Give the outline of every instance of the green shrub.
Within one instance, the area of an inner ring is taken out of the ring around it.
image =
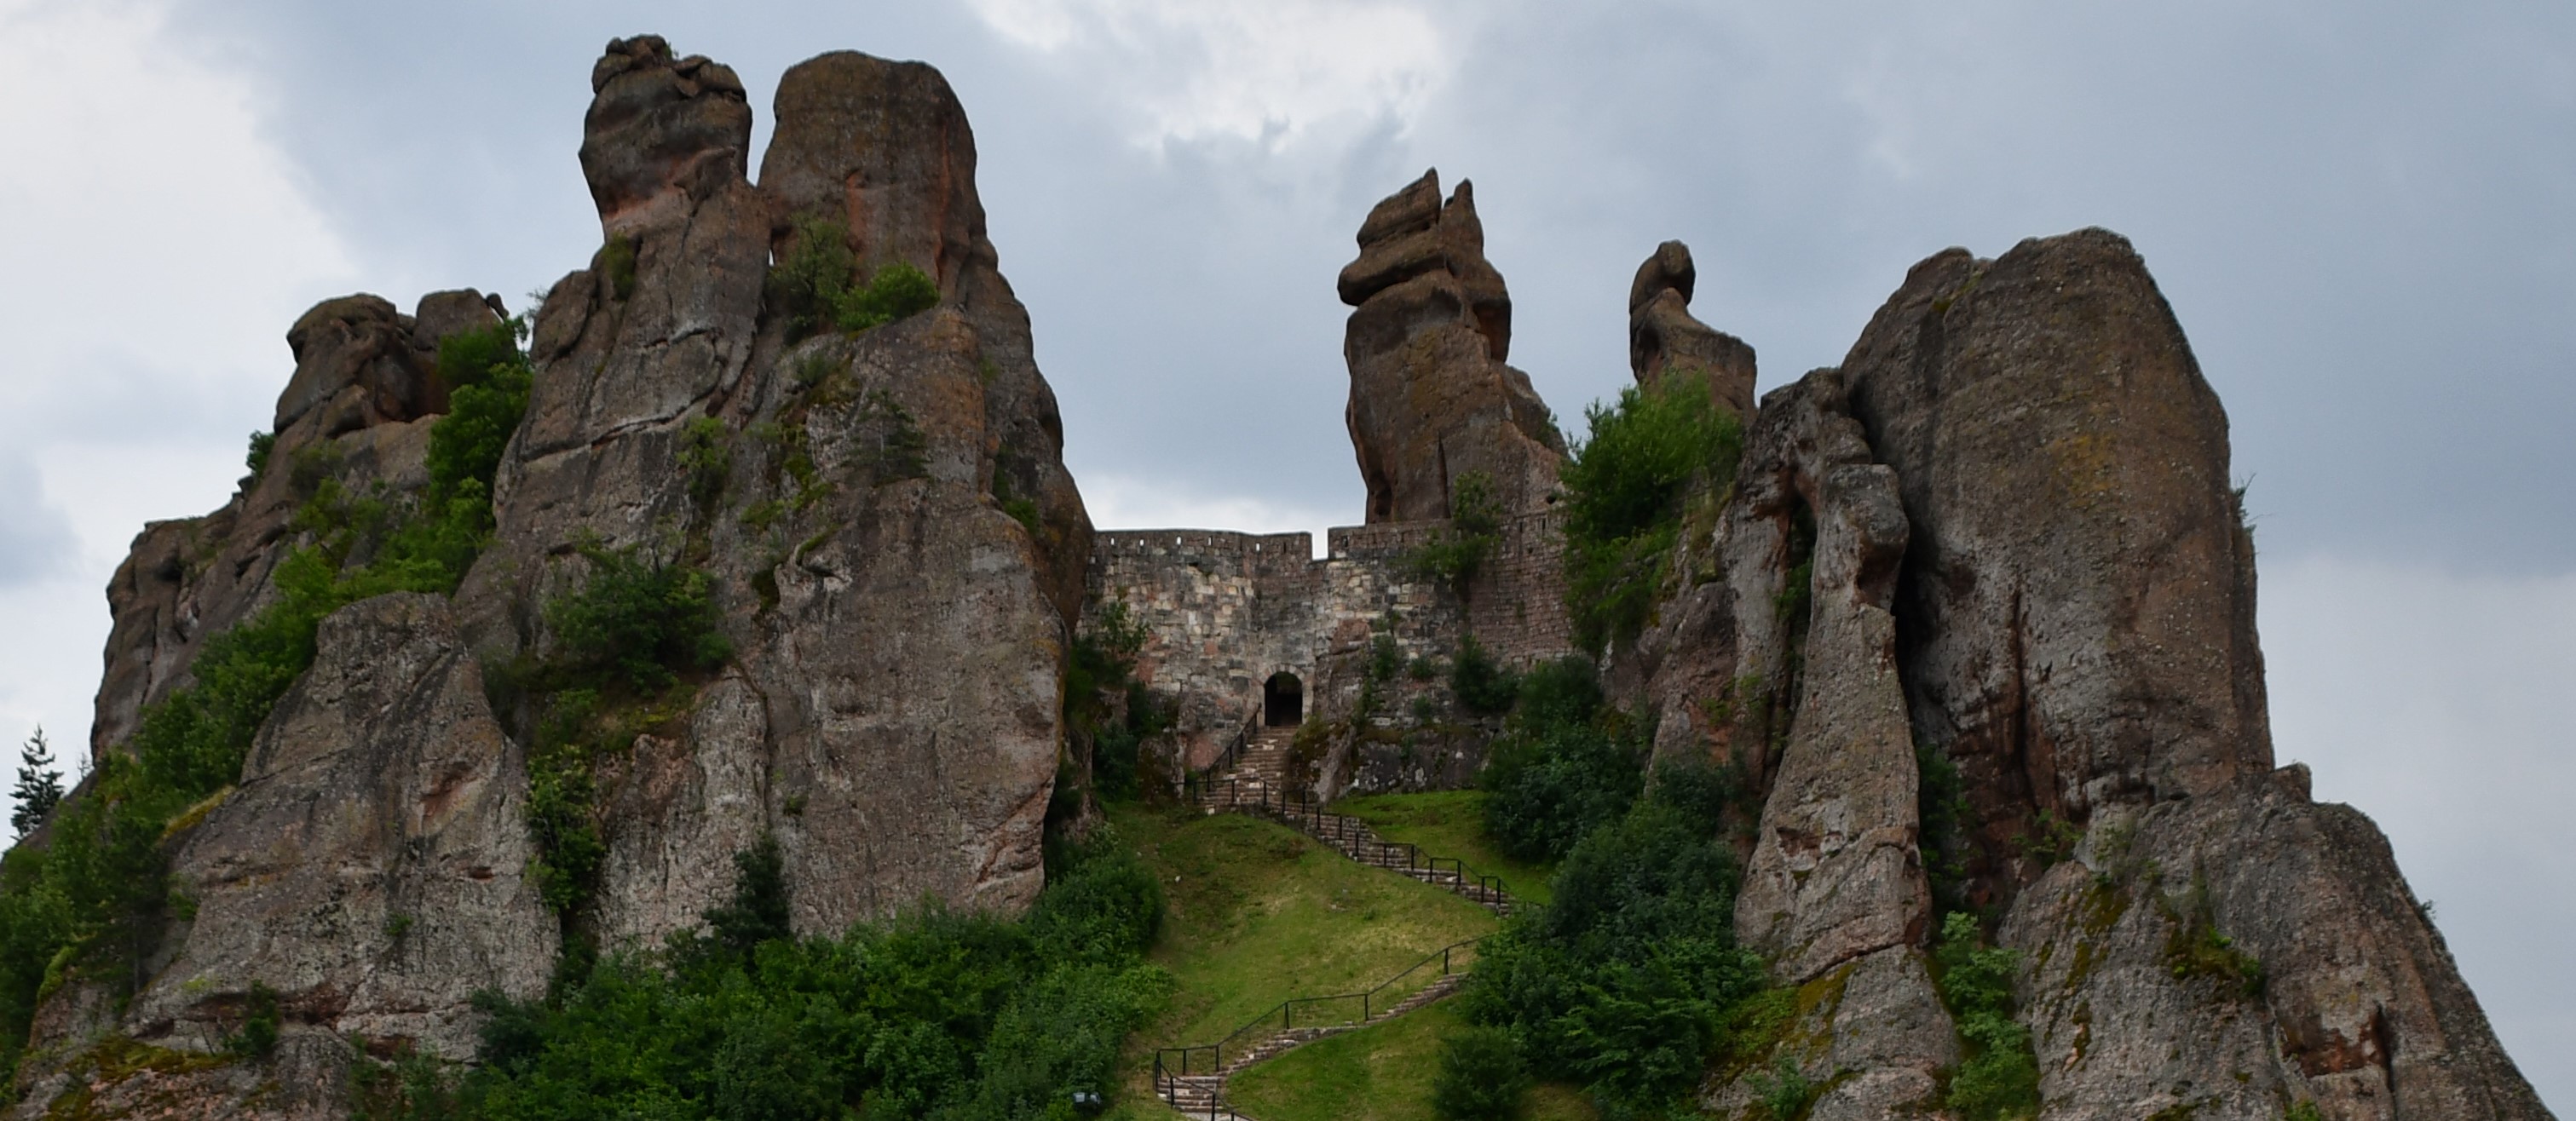
[[[688,476],[691,498],[702,509],[712,506],[722,493],[730,471],[730,433],[723,421],[714,416],[700,416],[692,419],[682,427],[678,442],[677,465]]]
[[[1678,539],[1685,496],[1695,484],[1720,493],[1730,485],[1742,445],[1739,423],[1716,406],[1702,381],[1679,376],[1652,388],[1628,387],[1608,408],[1596,403],[1585,411],[1590,433],[1561,467],[1568,571],[1567,601],[1579,646],[1592,651],[1632,639],[1643,629],[1663,588],[1666,561]]]
[[[2260,997],[2266,985],[2266,972],[2259,960],[2236,946],[2231,938],[2217,930],[2213,904],[2205,877],[2195,872],[2191,884],[2179,900],[2160,900],[2170,926],[2163,957],[2173,976],[2179,979],[2206,979],[2218,983],[2220,991],[2249,998]]]
[[[614,298],[621,301],[629,299],[633,296],[637,281],[638,245],[631,235],[619,234],[609,238],[602,248],[601,267],[608,281]]]
[[[245,1003],[243,1023],[236,1031],[227,1035],[223,1042],[225,1051],[239,1057],[253,1059],[266,1059],[274,1053],[278,1042],[282,1020],[277,992],[264,983],[253,983]]]
[[[785,875],[783,850],[773,835],[764,834],[754,846],[733,856],[737,876],[729,903],[707,912],[704,916],[716,942],[734,953],[748,958],[763,943],[792,938],[790,899]]]
[[[1432,1107],[1435,1115],[1445,1121],[1506,1121],[1518,1115],[1521,1098],[1533,1084],[1528,1065],[1510,1031],[1489,1027],[1473,1027],[1444,1039],[1439,1070],[1433,1085]]]
[[[788,249],[770,270],[767,280],[771,301],[785,317],[791,341],[811,333],[834,318],[835,303],[848,286],[856,263],[847,243],[847,230],[841,223],[810,215],[795,219]]]
[[[64,792],[61,783],[61,772],[56,766],[43,730],[39,725],[22,748],[21,764],[17,771],[11,824],[16,836],[22,838],[42,824],[60,802]]]
[[[1500,665],[1471,633],[1463,636],[1451,664],[1450,689],[1462,708],[1475,715],[1492,716],[1508,712],[1518,700],[1520,685],[1518,677]]]
[[[250,434],[246,459],[246,464],[249,474],[243,481],[245,488],[263,476],[276,442],[276,434],[272,431],[257,431]]]
[[[1751,1082],[1772,1121],[1794,1121],[1803,1116],[1818,1094],[1819,1089],[1788,1056],[1779,1056],[1771,1071],[1752,1075]]]
[[[1406,554],[1406,568],[1417,577],[1439,583],[1462,596],[1499,543],[1502,512],[1490,474],[1470,471],[1456,477],[1450,499],[1449,526],[1435,533],[1427,543]]]
[[[1963,1060],[1951,1077],[1946,1104],[1965,1121],[1997,1121],[2035,1116],[2039,1106],[2036,1059],[2029,1030],[2013,1019],[2012,982],[2018,967],[2018,954],[2006,949],[1985,947],[1976,918],[1964,912],[1953,912],[1944,921],[1940,942],[1933,955],[1939,992],[1952,1013],[1963,1048]]]
[[[437,371],[449,390],[449,412],[433,424],[427,458],[430,486],[426,500],[427,520],[441,523],[431,534],[452,539],[442,556],[452,560],[454,539],[463,537],[479,548],[479,538],[491,530],[490,495],[506,446],[521,423],[533,385],[533,373],[517,344],[525,329],[523,320],[513,319],[483,330],[462,332],[441,341]]]
[[[1916,754],[1918,765],[1918,816],[1920,823],[1920,847],[1936,912],[1943,915],[1966,907],[1968,830],[1972,815],[1959,769],[1940,745],[1928,742],[1917,743]]]
[[[878,269],[865,285],[851,283],[858,263],[848,247],[846,226],[826,218],[810,215],[795,220],[788,251],[770,271],[768,282],[772,303],[786,316],[791,342],[827,324],[849,333],[862,332],[934,307],[941,299],[935,280],[911,263],[895,262]]]
[[[731,647],[721,630],[722,616],[713,599],[713,578],[700,569],[666,560],[639,544],[616,550],[585,542],[578,551],[592,566],[587,580],[578,590],[554,597],[544,606],[544,617],[557,642],[550,666],[559,681],[590,687],[620,686],[638,696],[655,694],[674,683],[680,673],[717,668],[731,656]]]
[[[1590,722],[1515,728],[1496,740],[1478,782],[1491,794],[1485,803],[1486,829],[1506,857],[1541,863],[1566,856],[1586,834],[1626,813],[1643,786],[1642,745],[1626,742]]]
[[[763,939],[746,955],[685,935],[660,953],[618,952],[566,969],[564,982],[544,1000],[518,1002],[484,993],[481,1066],[435,1097],[469,1118],[672,1117],[765,1118],[941,1118],[955,1121],[1056,1116],[1077,1089],[1113,1094],[1120,1045],[1168,994],[1169,978],[1136,957],[1162,908],[1151,873],[1109,844],[1078,852],[1022,923],[926,907],[885,923],[861,924],[840,937]]]
[[[939,304],[940,295],[935,281],[920,269],[908,263],[895,262],[878,269],[868,283],[843,291],[834,303],[834,322],[842,331],[853,333],[867,331],[929,309]]]
[[[1732,944],[1732,913],[1737,874],[1731,854],[1709,829],[1670,804],[1651,798],[1578,842],[1552,881],[1554,900],[1546,909],[1519,914],[1486,948],[1473,970],[1465,999],[1471,1019],[1510,1030],[1542,1078],[1582,1083],[1613,1113],[1651,1112],[1681,1102],[1699,1083],[1731,1009],[1763,989],[1762,960]]]
[[[1141,793],[1140,763],[1144,745],[1167,733],[1174,725],[1173,709],[1136,680],[1132,671],[1147,634],[1121,603],[1112,602],[1102,609],[1092,627],[1076,635],[1068,660],[1063,706],[1069,741],[1088,746],[1093,790],[1110,801],[1134,798]]]

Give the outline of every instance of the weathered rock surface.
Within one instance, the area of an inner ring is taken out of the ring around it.
[[[390,498],[403,500],[426,486],[427,419],[446,408],[446,390],[435,371],[438,346],[446,337],[499,322],[483,294],[466,290],[425,295],[416,316],[402,316],[383,298],[362,294],[323,301],[300,318],[287,335],[297,366],[276,406],[269,464],[221,509],[204,517],[152,523],[138,536],[107,588],[112,625],[93,725],[91,751],[101,756],[133,734],[142,708],[191,680],[186,672],[203,640],[244,620],[273,598],[270,573],[289,548],[293,514],[327,478],[360,495],[381,486]]]
[[[1539,509],[1554,490],[1564,444],[1525,374],[1507,365],[1511,307],[1500,276],[1486,260],[1470,184],[1463,181],[1444,204],[1435,170],[1375,206],[1360,230],[1361,255],[1340,274],[1339,295],[1356,308],[1346,328],[1345,354],[1353,380],[1347,418],[1367,492],[1368,523],[1447,518],[1453,482],[1470,471],[1489,475],[1505,512]]]
[[[2254,620],[2252,546],[2229,480],[2225,419],[2142,261],[2118,235],[2089,230],[2025,242],[1994,262],[1953,250],[1918,264],[1845,361],[1851,404],[1879,461],[1895,469],[1913,534],[1895,590],[1896,661],[1917,741],[1954,759],[1967,786],[1971,901],[2002,908],[2001,943],[2022,951],[2028,972],[2020,1016],[2035,1032],[2046,1118],[2126,1118],[2187,1109],[2196,1117],[2277,1117],[2290,1102],[2315,1100],[2329,1118],[2549,1116],[2502,1052],[2439,939],[2417,909],[2376,828],[2350,808],[2310,805],[2302,771],[2273,773]],[[2082,863],[2052,863],[2050,823],[2083,830]]]
[[[1720,332],[1697,319],[1687,310],[1695,289],[1696,270],[1686,244],[1667,240],[1641,265],[1633,281],[1628,303],[1631,370],[1640,385],[1659,385],[1668,374],[1694,374],[1705,381],[1715,401],[1735,417],[1748,420],[1754,414],[1757,361],[1752,347],[1736,337]]]
[[[642,739],[605,774],[607,856],[594,921],[605,937],[648,941],[696,922],[731,889],[730,854],[773,832],[785,847],[800,931],[833,932],[933,895],[955,904],[1011,911],[1041,887],[1040,833],[1057,766],[1064,639],[1078,602],[1090,526],[1062,462],[1054,400],[1031,360],[1026,315],[998,273],[973,187],[973,144],[962,111],[935,69],[841,52],[798,65],[781,80],[778,128],[756,188],[741,178],[749,115],[730,115],[738,91],[662,74],[667,47],[636,52],[613,43],[587,148],[673,153],[663,160],[590,160],[605,231],[633,247],[631,276],[607,256],[561,282],[547,300],[532,346],[543,368],[529,414],[496,489],[500,539],[459,593],[479,644],[504,652],[548,647],[538,603],[578,582],[584,562],[565,547],[587,532],[610,546],[690,552],[714,574],[735,661],[696,695],[685,729]],[[767,262],[807,215],[842,223],[865,274],[899,260],[939,279],[941,307],[852,338],[833,333],[796,343],[764,305]],[[714,423],[715,486],[696,486],[680,455]],[[664,109],[620,118],[604,106],[640,82]],[[1015,498],[1035,509],[1031,526],[1004,509]]]
[[[2210,796],[2107,811],[2073,861],[2059,864],[2025,890],[2000,934],[2031,963],[2024,1019],[2033,1028],[2049,1118],[2123,1118],[2188,1107],[2196,1118],[2274,1118],[2285,1100],[2313,1100],[2327,1119],[2540,1118],[2551,1116],[2499,1046],[2439,936],[2423,916],[2379,831],[2358,810],[2309,802],[2302,767]],[[2261,968],[2259,985],[2194,963],[2195,919]]]
[[[1793,527],[1800,504],[1813,511],[1810,591],[1802,597],[1737,598],[1738,604],[1807,606],[1808,620],[1777,619],[1767,635],[1757,618],[1739,632],[1783,641],[1753,660],[1773,674],[1791,673],[1795,705],[1738,901],[1736,926],[1747,944],[1764,952],[1783,981],[1802,982],[1869,952],[1919,943],[1929,922],[1930,898],[1917,851],[1917,767],[1894,658],[1895,620],[1889,609],[1908,531],[1892,471],[1871,462],[1857,425],[1843,411],[1840,378],[1822,369],[1773,397],[1754,433],[1721,549],[1731,570],[1790,571]]]
[[[173,859],[173,876],[197,905],[171,960],[134,998],[126,1019],[137,1038],[179,1047],[205,1047],[237,1023],[252,984],[274,988],[289,1024],[389,1045],[400,1040],[450,1059],[470,1059],[476,1046],[469,997],[487,987],[522,999],[542,992],[555,955],[556,923],[525,875],[534,851],[523,823],[527,779],[520,751],[501,730],[486,703],[481,669],[462,643],[445,599],[400,593],[363,601],[333,614],[320,628],[316,663],[273,711],[244,767],[241,783],[187,832]]]
[[[1918,848],[1917,765],[1894,655],[1896,632],[1891,603],[1908,530],[1892,471],[1872,461],[1836,372],[1826,368],[1769,395],[1754,426],[1715,547],[1724,576],[1709,600],[1732,608],[1737,672],[1732,716],[1717,738],[1749,749],[1734,755],[1766,789],[1734,918],[1739,940],[1768,957],[1783,984],[1826,986],[1832,999],[1811,1005],[1809,1034],[1834,1044],[1790,1057],[1820,1083],[1847,1069],[1862,1076],[1834,1084],[1815,1116],[1881,1117],[1929,1098],[1941,1069],[1957,1059],[1949,1022],[1917,954],[1931,917],[1931,900]],[[1785,587],[1799,574],[1811,574],[1805,590]],[[1720,1105],[1741,1086],[1719,1088]]]
[[[665,224],[726,184],[742,180],[752,116],[744,88],[731,69],[698,56],[674,59],[668,43],[659,35],[612,41],[592,71],[594,99],[586,116],[580,159],[604,226],[611,230]]]
[[[1972,863],[1981,901],[2006,897],[2021,868],[2010,844],[2042,814],[2081,824],[2098,806],[2209,794],[2272,768],[2254,616],[2252,545],[2229,481],[2226,419],[2143,262],[2119,235],[2088,230],[2024,243],[1990,263],[1954,249],[1917,265],[1856,342],[1843,367],[1853,406],[1880,461],[1896,469],[1914,532],[1896,598],[1903,670],[1917,736],[1958,762],[1983,831]]]
[[[761,163],[761,190],[773,200],[773,239],[784,239],[797,215],[819,215],[843,224],[863,275],[897,260],[920,268],[938,283],[944,299],[973,325],[996,492],[1035,504],[1041,575],[1050,598],[1069,626],[1079,616],[1093,530],[1078,491],[1062,463],[1063,428],[1055,396],[1035,365],[1029,317],[1000,270],[975,184],[976,150],[965,112],[942,75],[931,66],[845,51],[820,55],[785,73],[776,100],[778,129]]]

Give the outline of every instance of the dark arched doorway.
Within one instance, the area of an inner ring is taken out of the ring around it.
[[[1264,687],[1264,724],[1273,727],[1296,726],[1302,723],[1303,707],[1303,690],[1301,681],[1294,675],[1283,671],[1269,678]]]

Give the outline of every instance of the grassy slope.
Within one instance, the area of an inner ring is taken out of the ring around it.
[[[1386,794],[1343,799],[1331,809],[1363,819],[1385,840],[1418,845],[1428,854],[1460,859],[1476,871],[1500,876],[1513,896],[1543,904],[1549,901],[1548,880],[1552,868],[1509,860],[1494,849],[1483,828],[1485,792],[1477,791],[1451,791],[1410,794]]]
[[[1165,1013],[1131,1040],[1127,1099],[1113,1117],[1173,1116],[1149,1099],[1147,1085],[1156,1046],[1211,1043],[1287,997],[1364,991],[1443,946],[1489,933],[1499,925],[1491,914],[1461,898],[1398,875],[1357,865],[1290,829],[1249,817],[1124,806],[1109,813],[1116,830],[1159,874],[1169,904],[1163,933],[1150,957],[1179,982]]]
[[[1447,1001],[1377,1025],[1310,1043],[1238,1075],[1229,1086],[1234,1101],[1246,1114],[1264,1121],[1432,1121],[1431,1097],[1443,1038],[1463,1024]],[[1528,1098],[1522,1121],[1589,1121],[1596,1116],[1583,1095],[1563,1086],[1539,1086]]]

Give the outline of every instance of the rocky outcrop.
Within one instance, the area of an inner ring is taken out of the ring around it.
[[[1507,365],[1511,308],[1501,277],[1486,260],[1470,184],[1462,181],[1445,203],[1434,170],[1373,208],[1359,232],[1360,256],[1340,273],[1339,296],[1355,308],[1346,328],[1345,353],[1353,383],[1346,417],[1367,491],[1368,523],[1445,519],[1454,481],[1471,471],[1489,475],[1505,512],[1537,510],[1553,492],[1564,443],[1525,374]]]
[[[1853,406],[1880,461],[1896,469],[1914,534],[1897,590],[1903,669],[1917,736],[1958,762],[1982,831],[1972,865],[1980,903],[2003,898],[2029,869],[2011,854],[2013,838],[2036,832],[2038,815],[2080,825],[2100,806],[2209,794],[2272,768],[2254,616],[2252,548],[2229,477],[2226,419],[2143,262],[2117,234],[2089,230],[2025,243],[1990,263],[1954,249],[1917,265],[1856,342],[1843,367]]]
[[[1046,591],[1069,626],[1079,616],[1093,530],[1078,491],[1062,463],[1063,427],[1055,396],[1035,365],[1029,316],[1000,271],[975,184],[976,150],[964,111],[942,75],[932,66],[845,51],[829,53],[792,67],[782,78],[776,101],[778,127],[761,164],[761,189],[773,201],[773,243],[783,248],[798,216],[821,216],[844,227],[862,275],[896,261],[918,266],[938,283],[944,300],[972,326],[995,493],[1031,503],[1037,516],[1034,531]]]
[[[649,35],[611,42],[591,71],[594,99],[585,118],[580,160],[603,224],[612,231],[667,224],[743,176],[752,116],[744,87],[730,68],[697,55],[675,59],[665,39]]]
[[[1734,918],[1739,940],[1768,957],[1779,981],[1828,991],[1832,999],[1807,1002],[1808,1036],[1833,1039],[1832,1047],[1794,1057],[1821,1083],[1848,1069],[1865,1076],[1831,1084],[1815,1116],[1886,1116],[1934,1096],[1940,1071],[1958,1056],[1945,1013],[1919,957],[1932,905],[1918,848],[1917,765],[1894,655],[1897,628],[1890,608],[1909,530],[1891,470],[1872,461],[1837,372],[1826,368],[1769,395],[1754,426],[1715,547],[1724,578],[1708,600],[1731,608],[1736,677],[1720,740],[1743,745],[1748,776],[1767,785]],[[1721,1107],[1744,1087],[1727,1085],[1716,1098]]]
[[[1720,547],[1731,572],[1809,573],[1809,587],[1786,596],[1736,597],[1772,616],[1742,620],[1747,668],[1780,677],[1795,700],[1737,906],[1737,929],[1747,944],[1765,952],[1784,981],[1802,982],[1869,952],[1919,943],[1929,923],[1930,900],[1917,850],[1916,763],[1893,653],[1896,639],[1891,600],[1908,530],[1892,471],[1871,462],[1857,425],[1843,412],[1840,378],[1822,369],[1775,395],[1754,435]],[[1812,525],[1812,545],[1797,541],[1801,510]],[[1807,620],[1780,618],[1803,605]]]
[[[401,315],[383,298],[362,294],[323,301],[298,319],[286,336],[297,365],[276,405],[268,463],[221,509],[204,517],[152,523],[138,536],[107,588],[112,625],[92,730],[93,755],[113,750],[135,731],[142,708],[190,681],[186,672],[203,640],[242,621],[273,598],[271,571],[290,546],[294,513],[329,479],[355,495],[379,491],[399,501],[426,486],[427,419],[446,408],[446,389],[435,370],[438,347],[449,336],[499,323],[491,298],[470,289],[424,295],[414,316]]]
[[[501,653],[548,649],[539,603],[580,580],[585,562],[566,547],[581,537],[702,563],[713,575],[735,660],[696,694],[683,725],[641,738],[604,776],[606,860],[593,921],[604,938],[648,941],[695,923],[731,886],[727,855],[772,832],[785,849],[800,930],[832,933],[932,895],[957,905],[1016,910],[1042,886],[1040,839],[1058,757],[1062,663],[1089,545],[1089,523],[1062,463],[1054,400],[1031,360],[1026,315],[998,273],[973,186],[973,143],[962,111],[935,69],[842,51],[798,65],[781,80],[778,127],[757,188],[742,178],[750,118],[732,112],[740,94],[652,39],[612,43],[584,151],[659,154],[586,159],[611,250],[549,294],[534,340],[539,386],[497,487],[498,540],[459,593],[478,644]],[[768,262],[817,218],[846,231],[861,279],[895,261],[918,266],[940,283],[938,308],[862,334],[794,339],[763,288]]]
[[[2548,1116],[2508,1061],[2369,821],[2350,808],[2310,804],[2302,769],[2273,773],[2254,620],[2252,545],[2229,481],[2225,418],[2141,260],[2117,234],[2089,230],[2024,243],[1993,262],[1953,250],[1918,264],[1845,360],[1851,404],[1879,461],[1895,470],[1912,536],[1895,589],[1896,669],[1905,686],[1915,741],[1955,762],[1966,788],[1969,901],[2001,913],[2000,942],[2022,952],[2027,972],[2021,1016],[2034,1032],[2046,1118],[2108,1118],[2181,1110],[2203,1118],[2274,1118],[2289,1101],[2315,1101],[2326,1118]]]
[[[1640,266],[1632,283],[1628,304],[1631,370],[1640,385],[1660,385],[1668,376],[1689,375],[1703,379],[1717,404],[1738,419],[1750,419],[1755,406],[1756,356],[1751,345],[1702,323],[1687,310],[1695,289],[1696,271],[1688,247],[1679,241],[1665,241]]]
[[[196,905],[177,937],[175,957],[134,997],[126,1018],[135,1037],[172,1046],[205,1046],[238,1023],[253,984],[274,989],[289,1024],[389,1046],[402,1040],[449,1059],[471,1058],[476,1042],[469,998],[486,987],[523,1000],[543,991],[554,957],[556,924],[525,875],[534,852],[522,819],[528,789],[523,759],[488,709],[480,667],[464,646],[443,597],[400,593],[355,603],[322,623],[317,660],[265,723],[239,783],[188,829],[172,860],[173,877]]]

